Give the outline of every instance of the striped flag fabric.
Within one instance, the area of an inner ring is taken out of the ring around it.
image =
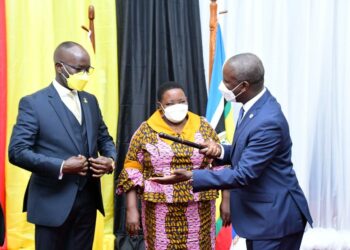
[[[215,53],[210,84],[206,113],[206,117],[211,126],[215,129],[218,124],[223,112],[224,108],[224,99],[218,88],[222,80],[222,67],[225,61],[225,54],[223,42],[222,38],[220,25],[218,24],[217,28]]]
[[[6,242],[0,249],[34,249],[34,225],[27,222],[26,214],[22,212],[24,193],[31,172],[10,165],[6,156],[9,138],[18,113],[18,105],[20,98],[49,85],[55,76],[54,63],[52,57],[54,49],[63,41],[72,41],[82,44],[89,52],[95,68],[93,79],[87,85],[86,90],[97,97],[105,121],[112,137],[116,134],[118,110],[118,91],[116,13],[115,0],[89,0],[73,1],[69,0],[49,1],[33,0],[29,1],[11,0],[0,0],[0,103],[0,158],[0,201],[5,213],[6,231]],[[99,212],[97,216],[94,243],[94,249],[114,249],[115,237],[113,233],[114,217],[114,180],[113,175],[107,175],[102,178],[102,189],[105,208],[105,218]],[[88,26],[88,8],[90,4],[94,5],[96,14],[95,31],[97,45],[95,57],[90,51],[87,32],[82,29],[81,25]]]
[[[5,0],[0,0],[0,52],[1,50],[0,57],[0,101],[1,99],[0,108],[0,163],[0,205],[2,210],[4,214],[1,214],[0,220],[0,233],[3,234],[3,225],[5,218],[5,212],[6,207],[5,200],[5,173],[6,151],[6,127],[7,119],[6,121],[7,98],[7,90],[6,86],[7,80],[7,64],[6,41],[6,29],[5,6]],[[0,249],[6,249],[6,240],[4,244]],[[4,243],[2,241],[3,235],[0,235],[0,243]]]

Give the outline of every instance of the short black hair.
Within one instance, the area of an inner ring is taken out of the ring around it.
[[[174,89],[181,89],[185,94],[186,96],[186,93],[182,85],[174,81],[169,81],[162,83],[159,87],[157,93],[157,100],[160,101],[161,101],[162,98],[164,93],[169,90]]]

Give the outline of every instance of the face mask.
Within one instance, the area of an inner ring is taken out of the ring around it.
[[[188,112],[188,105],[186,104],[176,104],[163,108],[165,117],[170,121],[174,123],[179,123],[184,120]]]
[[[239,83],[234,89],[230,90],[225,86],[223,82],[221,82],[219,86],[219,89],[223,96],[226,100],[226,101],[231,102],[237,102],[236,98],[243,93],[245,92],[243,91],[236,95],[234,94],[234,90],[238,88],[243,82]]]
[[[73,89],[80,91],[82,91],[86,85],[89,79],[89,77],[86,72],[79,72],[71,75],[66,69],[64,65],[62,63],[63,67],[69,76],[68,78],[63,75],[65,74],[61,73],[66,79],[68,88]]]

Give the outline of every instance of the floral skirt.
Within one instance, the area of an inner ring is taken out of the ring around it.
[[[183,203],[157,203],[145,201],[142,201],[142,220],[146,249],[163,250],[183,249],[198,250],[210,250],[215,249],[215,200],[203,201]]]

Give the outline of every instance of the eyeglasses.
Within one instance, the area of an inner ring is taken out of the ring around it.
[[[76,67],[72,65],[66,63],[62,61],[59,62],[62,64],[68,66],[73,69],[78,73],[79,72],[85,72],[89,75],[91,75],[94,71],[94,67],[90,66],[84,67]]]

